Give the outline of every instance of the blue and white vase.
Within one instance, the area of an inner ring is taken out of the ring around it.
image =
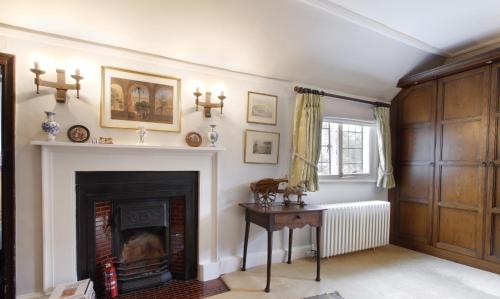
[[[57,114],[54,112],[45,111],[47,118],[44,122],[43,120],[41,127],[44,132],[47,133],[47,140],[50,141],[54,141],[56,136],[60,131],[60,125],[54,120],[54,116]]]
[[[210,124],[212,125],[208,125],[211,127],[211,131],[209,131],[207,135],[208,137],[209,143],[210,141],[210,146],[215,147],[216,147],[216,145],[215,143],[217,142],[219,135],[214,129],[215,129],[216,125]]]

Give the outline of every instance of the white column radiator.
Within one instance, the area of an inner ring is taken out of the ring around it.
[[[332,204],[320,204],[328,209],[323,212],[323,224],[321,232],[321,257],[323,258],[376,247],[387,245],[389,241],[390,203],[385,201],[365,201],[361,202]],[[316,249],[315,227],[312,231],[314,249]]]

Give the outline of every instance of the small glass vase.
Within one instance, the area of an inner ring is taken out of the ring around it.
[[[55,112],[45,111],[45,113],[47,117],[45,121],[43,121],[41,127],[43,131],[47,134],[47,140],[50,141],[54,141],[56,137],[56,136],[60,131],[60,125],[54,120],[54,116],[57,114]]]
[[[217,141],[219,136],[218,132],[217,132],[214,130],[216,126],[216,125],[211,124],[213,125],[210,125],[211,129],[211,131],[209,131],[207,135],[208,137],[208,141],[210,142],[210,146],[215,147],[216,147],[216,144],[215,144]]]

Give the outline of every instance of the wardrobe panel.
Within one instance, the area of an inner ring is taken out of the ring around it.
[[[401,118],[402,124],[429,123],[432,119],[432,106],[433,92],[434,92],[432,88],[414,88],[404,99],[401,104]]]
[[[479,190],[479,186],[484,185],[479,181],[482,179],[481,170],[478,171],[477,167],[471,166],[442,166],[442,173],[440,202],[463,204],[472,207],[479,207],[482,200],[485,198],[481,197],[483,192]]]
[[[470,255],[475,255],[473,254],[477,249],[477,245],[476,241],[477,235],[477,230],[475,225],[469,225],[477,222],[477,212],[450,208],[446,208],[442,207],[439,213],[440,218],[439,229],[439,239],[438,246],[447,249],[451,249],[456,246],[455,251]]]
[[[433,140],[433,133],[429,126],[420,126],[418,127],[408,127],[403,129],[401,133],[402,140],[401,151],[401,161],[428,161],[432,160],[433,156],[432,152]]]
[[[424,202],[428,202],[431,182],[429,180],[429,175],[432,175],[429,170],[429,165],[402,165],[400,175],[400,196],[405,197],[414,198]]]
[[[417,203],[419,202],[404,201],[400,201],[399,218],[399,231],[401,234],[405,234],[415,238],[425,240],[427,235],[428,229],[428,213],[427,204]]]
[[[432,205],[434,195],[433,191],[435,132],[436,110],[436,82],[427,82],[409,88],[400,94],[398,98],[397,138],[398,142],[398,158],[395,162],[395,171],[397,175],[396,199],[395,204],[396,217],[395,221],[398,238],[413,242],[430,244],[432,237],[431,227],[433,210]]]
[[[457,253],[480,258],[483,254],[484,236],[484,207],[486,199],[487,158],[490,81],[490,68],[486,66],[438,79],[437,132],[435,187],[434,216],[434,243],[437,247]]]
[[[477,96],[482,94],[484,75],[483,73],[476,73],[469,76],[459,76],[447,81],[442,87],[443,100],[443,120],[447,120],[459,118],[464,118],[481,116],[483,112],[482,106],[477,104]]]
[[[481,120],[447,123],[442,123],[442,160],[451,161],[478,161],[483,153],[481,152],[484,135],[481,130],[484,130],[483,125]]]
[[[500,97],[499,93],[500,79],[500,63],[492,65],[492,98],[490,110],[489,152],[488,161],[488,193],[485,212],[486,237],[485,242],[485,257],[486,259],[500,264],[500,139],[498,135],[500,132]]]

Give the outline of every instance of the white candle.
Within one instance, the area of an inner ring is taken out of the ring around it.
[[[211,102],[211,94],[210,92],[206,92],[206,98],[205,100],[206,104],[210,104]]]
[[[36,69],[40,68],[39,67],[39,64],[36,60],[34,63],[35,70]]]
[[[77,76],[80,76],[80,70],[78,67],[75,72]]]
[[[221,91],[221,96],[224,96],[224,91]]]
[[[199,89],[200,91],[199,87],[196,87],[196,93],[199,93]]]

